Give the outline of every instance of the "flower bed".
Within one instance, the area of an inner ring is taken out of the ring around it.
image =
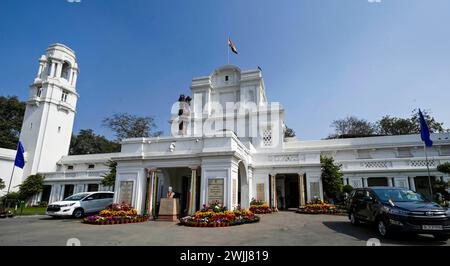
[[[112,224],[120,224],[133,223],[144,222],[149,220],[149,216],[142,216],[137,214],[137,210],[126,204],[111,204],[107,209],[103,210],[97,215],[89,216],[83,219],[83,222],[89,224],[107,225]]]
[[[254,213],[257,214],[265,214],[272,213],[272,211],[268,204],[264,203],[263,201],[252,199],[251,203],[250,201],[250,206],[249,210]]]
[[[184,217],[179,220],[181,225],[196,227],[224,227],[244,224],[249,223],[257,222],[261,219],[249,210],[239,210],[230,211],[216,203],[210,206],[206,206],[201,210],[194,213],[193,215]]]
[[[308,203],[298,208],[297,213],[310,214],[325,214],[342,215],[346,214],[346,210],[344,209],[339,208],[334,204],[327,203],[321,202],[317,202],[319,203]]]

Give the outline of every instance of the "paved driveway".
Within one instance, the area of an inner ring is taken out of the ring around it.
[[[67,240],[71,238],[78,238],[82,245],[215,245],[340,245],[364,246],[369,238],[377,237],[375,231],[368,226],[352,226],[344,216],[317,215],[307,215],[288,212],[282,212],[275,214],[263,215],[259,223],[223,228],[196,228],[180,226],[171,222],[149,222],[133,224],[115,225],[93,225],[83,224],[79,220],[67,219],[55,219],[42,216],[34,216],[0,219],[0,245],[66,245]],[[381,240],[381,245],[449,245],[449,242],[437,242],[430,236],[404,237],[388,240]]]

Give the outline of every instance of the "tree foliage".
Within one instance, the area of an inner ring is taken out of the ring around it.
[[[401,118],[395,117],[385,116],[377,122],[377,133],[380,135],[397,135],[412,134],[416,134],[420,133],[420,118],[417,109],[413,110],[410,118]],[[427,122],[430,132],[441,132],[445,131],[443,127],[443,123],[437,122],[435,118],[430,115],[428,111],[424,110],[422,111],[424,118]]]
[[[70,148],[70,155],[89,154],[107,153],[118,152],[120,151],[120,144],[116,142],[108,140],[103,136],[95,134],[92,129],[83,129],[76,135],[72,135],[72,138]]]
[[[19,194],[21,199],[28,199],[34,195],[42,191],[43,189],[43,185],[44,177],[38,174],[34,175],[31,175],[27,177],[21,185],[19,185]]]
[[[400,135],[417,133],[416,130],[415,126],[411,119],[399,118],[395,117],[391,117],[387,115],[388,116],[385,116],[377,122],[377,133],[381,135]]]
[[[393,117],[388,115],[384,116],[379,120],[373,123],[369,122],[369,121],[352,116],[346,118],[333,121],[330,127],[334,128],[334,133],[328,136],[329,139],[338,138],[365,137],[370,136],[402,135],[409,134],[416,134],[420,133],[420,120],[418,110],[414,109],[412,112],[411,117],[405,118]],[[428,111],[424,110],[422,112],[430,130],[430,132],[442,132],[446,131],[443,126],[443,123],[439,122],[433,117],[432,117]]]
[[[441,164],[437,166],[437,170],[440,172],[447,174],[450,174],[450,162],[446,162],[446,163]]]
[[[157,127],[152,116],[146,116],[142,117],[125,113],[117,113],[103,120],[103,125],[113,131],[118,140],[129,138],[148,137],[153,137],[161,135],[162,131],[157,130]]]
[[[109,160],[107,164],[107,165],[109,169],[109,173],[102,176],[103,177],[102,184],[102,185],[107,186],[112,186],[114,191],[114,189],[116,176],[117,162],[113,161],[114,160]]]
[[[2,190],[6,187],[5,184],[4,180],[0,178],[0,190]]]
[[[9,97],[0,96],[0,147],[10,149],[16,149],[22,124],[26,103],[21,101],[15,96],[7,96]]]
[[[343,119],[334,120],[331,125],[334,129],[334,134],[330,135],[329,138],[344,138],[355,137],[370,136],[375,134],[376,130],[375,125],[365,119],[361,119],[354,116],[349,116]]]
[[[341,192],[343,187],[343,175],[341,171],[341,165],[335,164],[334,159],[330,157],[322,156],[320,158],[322,174],[321,175],[323,186],[324,192],[328,198],[336,198],[337,194]]]
[[[295,137],[296,135],[294,130],[286,126],[284,133],[284,136],[285,138],[290,137]]]

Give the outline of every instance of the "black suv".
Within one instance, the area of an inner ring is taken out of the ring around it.
[[[368,188],[360,188],[352,191],[348,202],[348,213],[351,224],[357,225],[361,222],[368,222],[376,224],[378,233],[385,238],[395,232],[408,232],[422,234],[431,234],[438,240],[447,241],[450,237],[450,209],[444,208],[437,204],[429,201],[424,197],[418,193],[404,188],[386,187],[372,187]]]

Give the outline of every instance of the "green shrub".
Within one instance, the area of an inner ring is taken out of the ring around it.
[[[342,191],[342,192],[346,193],[350,193],[353,189],[354,188],[350,185],[344,185]]]

